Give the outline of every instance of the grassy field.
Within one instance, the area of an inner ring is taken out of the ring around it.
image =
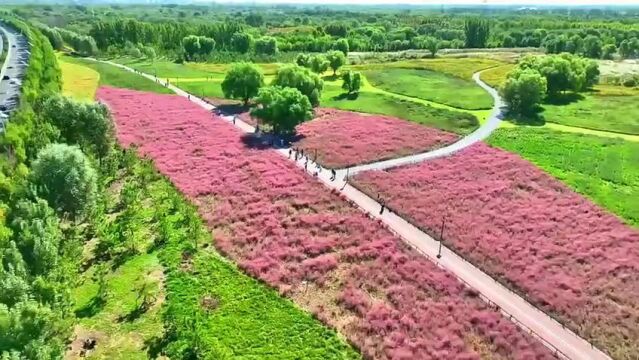
[[[391,69],[369,70],[364,73],[371,85],[386,91],[444,104],[458,108],[470,110],[488,109],[492,108],[492,99],[488,93],[471,81],[428,70],[398,69],[392,68]]]
[[[181,81],[173,84],[184,90],[197,96],[224,98],[224,95],[221,88],[221,80],[215,81]]]
[[[436,58],[434,59],[421,59],[405,60],[380,64],[375,64],[357,65],[350,67],[356,70],[362,71],[369,70],[375,70],[393,68],[414,69],[429,70],[468,80],[471,80],[473,73],[485,69],[505,64],[496,60],[481,58]]]
[[[565,104],[544,104],[542,114],[545,121],[571,126],[581,127],[591,129],[609,131],[635,135],[639,134],[639,91],[635,90],[633,95],[623,88],[617,90],[609,87],[597,87],[594,93],[585,93],[577,97],[578,100]]]
[[[96,71],[100,74],[99,85],[104,85],[123,88],[160,93],[170,94],[172,91],[150,80],[143,77],[121,69],[112,65],[79,58],[65,56],[61,58],[65,62],[73,64],[80,65],[90,68]]]
[[[103,304],[96,300],[99,286],[96,280],[95,271],[96,267],[92,267],[82,275],[81,285],[74,290],[72,295],[75,305],[75,312],[78,318],[78,326],[75,333],[81,338],[88,337],[96,338],[98,345],[91,355],[95,358],[147,359],[147,355],[144,349],[146,343],[161,336],[163,332],[163,324],[160,311],[164,294],[164,290],[159,280],[163,277],[162,268],[155,253],[138,255],[129,259],[114,270],[107,272],[106,279],[107,299]],[[147,311],[137,316],[130,316],[135,313],[137,297],[133,285],[141,281],[146,281],[155,285],[151,288],[152,294],[157,300]]]
[[[364,91],[360,92],[356,99],[350,99],[344,96],[339,88],[335,86],[326,86],[322,96],[322,106],[354,111],[386,115],[397,117],[421,124],[461,134],[466,134],[471,132],[478,127],[478,121],[476,117],[471,114],[464,112],[457,112],[425,105],[410,101],[400,99],[383,94]]]
[[[65,96],[71,97],[77,100],[86,101],[93,101],[95,97],[95,93],[97,89],[100,77],[100,75],[97,71],[85,66],[67,62],[59,58],[59,63],[62,73],[64,81],[62,91]]]
[[[519,127],[497,130],[488,140],[490,144],[521,155],[541,168],[567,184],[576,191],[588,197],[601,206],[616,214],[631,225],[639,226],[639,203],[635,200],[639,198],[639,143],[610,138],[561,132],[541,128]]]
[[[324,326],[320,322],[269,287],[245,274],[213,249],[210,233],[203,225],[194,208],[190,206],[170,183],[155,172],[150,164],[135,160],[124,178],[114,182],[109,191],[108,209],[114,214],[99,225],[115,230],[125,226],[128,238],[146,239],[136,255],[125,255],[124,261],[112,260],[104,261],[100,255],[81,276],[78,287],[72,292],[78,323],[75,332],[78,343],[87,338],[97,339],[96,349],[90,354],[90,358],[119,359],[140,359],[155,358],[161,351],[181,359],[196,344],[205,350],[199,354],[199,358],[262,358],[357,359],[361,356],[333,330]],[[152,305],[139,312],[140,292],[138,284],[147,283]],[[123,202],[117,190],[122,183],[134,186],[126,192],[137,194],[132,203]],[[105,269],[106,297],[99,297],[99,269]],[[92,259],[96,248],[88,244],[85,254],[87,259]],[[123,211],[132,216],[118,217]],[[143,226],[131,226],[134,222]]]
[[[508,73],[515,68],[515,64],[507,64],[487,69],[481,73],[481,79],[489,85],[495,88],[499,88],[505,83]]]

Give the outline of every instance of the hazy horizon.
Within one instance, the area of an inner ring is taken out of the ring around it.
[[[446,1],[438,0],[214,0],[194,0],[195,2],[208,3],[242,3],[265,4],[273,3],[306,4],[345,4],[362,5],[389,5],[393,4],[428,5],[519,5],[524,6],[528,5],[537,6],[592,6],[639,5],[639,0],[618,0],[614,1],[594,0],[562,0],[554,1],[550,3],[546,0],[524,0],[520,1],[504,0],[450,0]]]

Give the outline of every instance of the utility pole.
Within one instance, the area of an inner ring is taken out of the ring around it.
[[[446,217],[444,215],[442,218],[442,222],[440,230],[439,243],[439,245],[437,257],[439,260],[441,257],[441,253],[442,247],[443,235],[445,224]]]

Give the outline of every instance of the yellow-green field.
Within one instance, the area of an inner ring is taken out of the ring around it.
[[[80,65],[67,62],[60,56],[58,60],[61,68],[63,80],[63,86],[62,90],[64,95],[71,97],[77,100],[86,101],[93,101],[97,90],[100,78],[100,74],[91,68]]]

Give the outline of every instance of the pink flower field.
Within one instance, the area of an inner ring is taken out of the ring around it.
[[[316,119],[297,126],[297,132],[302,138],[292,146],[303,149],[308,154],[317,154],[318,162],[328,168],[342,168],[354,165],[373,162],[427,151],[442,147],[454,142],[458,139],[457,135],[403,120],[386,116],[372,115],[333,109],[318,109]]]
[[[454,277],[410,249],[377,222],[366,216],[336,193],[332,192],[273,150],[265,150],[247,146],[243,133],[181,97],[102,87],[96,95],[113,111],[119,142],[125,146],[137,145],[139,152],[154,160],[158,169],[195,203],[214,234],[215,246],[247,272],[269,284],[329,325],[337,329],[359,348],[366,357],[384,359],[469,359],[492,358],[521,359],[551,359],[552,355],[548,350],[478,298],[477,294],[461,285]]]
[[[477,144],[457,155],[385,171],[369,171],[355,176],[354,185],[372,195],[381,194],[389,207],[424,229],[438,236],[443,214],[447,217],[443,241],[489,273],[524,293],[536,304],[559,318],[582,336],[593,341],[616,358],[633,359],[639,352],[639,233],[518,156],[483,144]]]

